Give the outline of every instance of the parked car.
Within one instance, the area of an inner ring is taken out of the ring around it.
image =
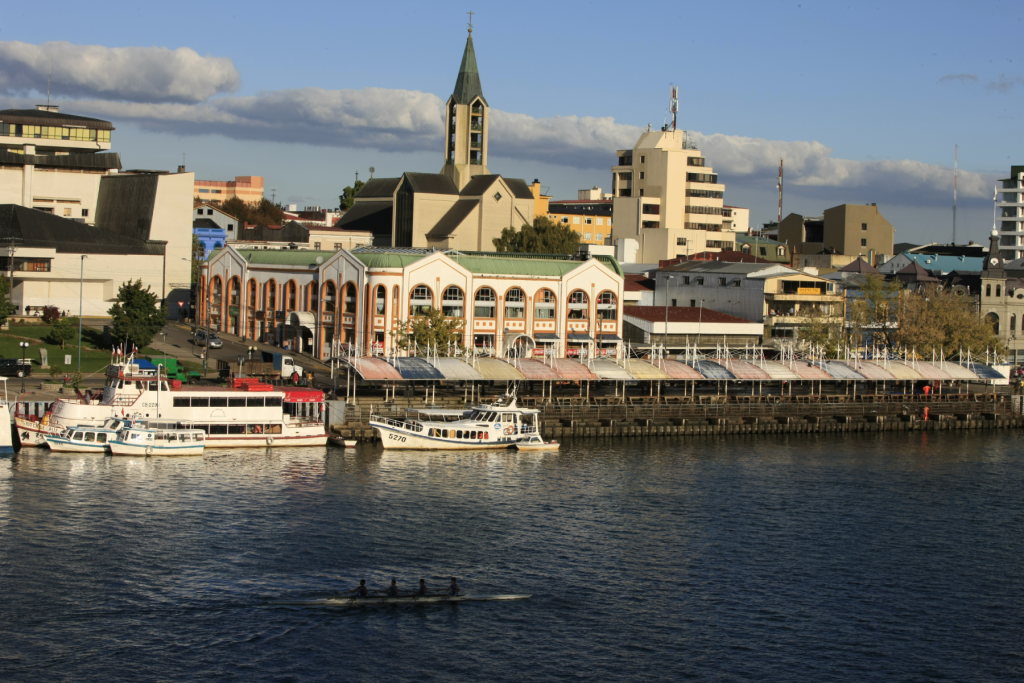
[[[209,338],[207,338],[207,331],[201,329],[196,332],[194,343],[199,346],[207,346],[211,349],[219,349],[223,347],[223,342],[214,331],[209,333]]]
[[[24,377],[31,375],[31,360],[13,359],[0,359],[0,376],[15,377]]]

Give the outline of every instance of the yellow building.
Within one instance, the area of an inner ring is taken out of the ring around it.
[[[568,226],[580,235],[580,244],[589,244],[608,245],[612,244],[612,200],[560,200],[555,202],[549,202],[547,217],[553,221]]]
[[[232,181],[195,180],[194,187],[194,194],[202,201],[215,202],[222,202],[232,198],[237,197],[248,203],[259,203],[264,197],[264,178],[259,176],[238,176]]]

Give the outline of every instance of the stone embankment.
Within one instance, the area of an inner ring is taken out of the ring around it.
[[[1020,396],[981,394],[939,396],[864,396],[854,399],[843,396],[804,397],[737,397],[699,396],[695,399],[636,399],[623,404],[620,399],[600,399],[577,403],[565,398],[562,404],[539,404],[542,436],[547,439],[615,437],[696,436],[727,434],[761,434],[968,430],[1018,428],[1024,426]],[[331,428],[345,437],[371,441],[378,437],[368,425],[371,400],[364,400],[361,404],[347,407],[345,422]],[[412,405],[378,404],[373,405],[374,413],[400,417]],[[443,407],[462,407],[462,402],[448,399]],[[528,398],[520,403],[531,404]]]

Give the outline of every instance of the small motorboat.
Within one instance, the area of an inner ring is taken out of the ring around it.
[[[347,448],[356,448],[358,441],[355,439],[345,439],[339,436],[329,436],[328,438],[331,443],[337,446]]]
[[[529,437],[516,443],[517,450],[524,451],[554,451],[559,449],[560,444],[555,441],[545,442],[538,433],[533,432]]]
[[[157,428],[149,428],[138,426],[129,426],[121,430],[115,439],[108,441],[112,455],[202,455],[206,442],[206,431],[197,429]]]
[[[83,425],[65,428],[59,435],[47,435],[43,437],[50,450],[58,452],[95,452],[104,453],[109,450],[109,442],[114,440],[120,430],[138,423],[132,419],[121,419],[113,418],[107,420],[102,427]]]

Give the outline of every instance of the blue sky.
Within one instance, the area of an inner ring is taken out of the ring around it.
[[[485,94],[494,111],[490,168],[510,176],[539,179],[558,198],[575,196],[576,188],[609,185],[613,148],[632,145],[639,126],[663,123],[670,81],[680,85],[680,124],[694,136],[727,187],[726,203],[750,207],[755,221],[769,220],[775,213],[774,177],[779,155],[787,157],[786,210],[811,214],[841,202],[876,202],[897,228],[897,241],[946,241],[950,238],[953,144],[960,144],[961,186],[958,241],[984,239],[991,225],[991,185],[1024,159],[1017,112],[1024,103],[1024,57],[1015,54],[1013,37],[1024,30],[1024,3],[916,3],[733,2],[710,5],[666,5],[646,13],[620,2],[470,5],[451,3],[253,3],[243,6],[202,3],[96,3],[83,13],[80,4],[49,2],[46,15],[75,17],[74,21],[38,22],[38,9],[24,3],[6,8],[0,42],[0,105],[20,106],[37,101],[45,87],[45,62],[54,59],[54,95],[65,111],[109,118],[117,127],[113,144],[128,168],[174,168],[185,152],[189,169],[208,180],[262,174],[281,200],[333,206],[340,189],[374,165],[378,175],[440,170],[442,141],[437,106],[452,89],[464,45],[466,10],[476,11],[474,38]]]

